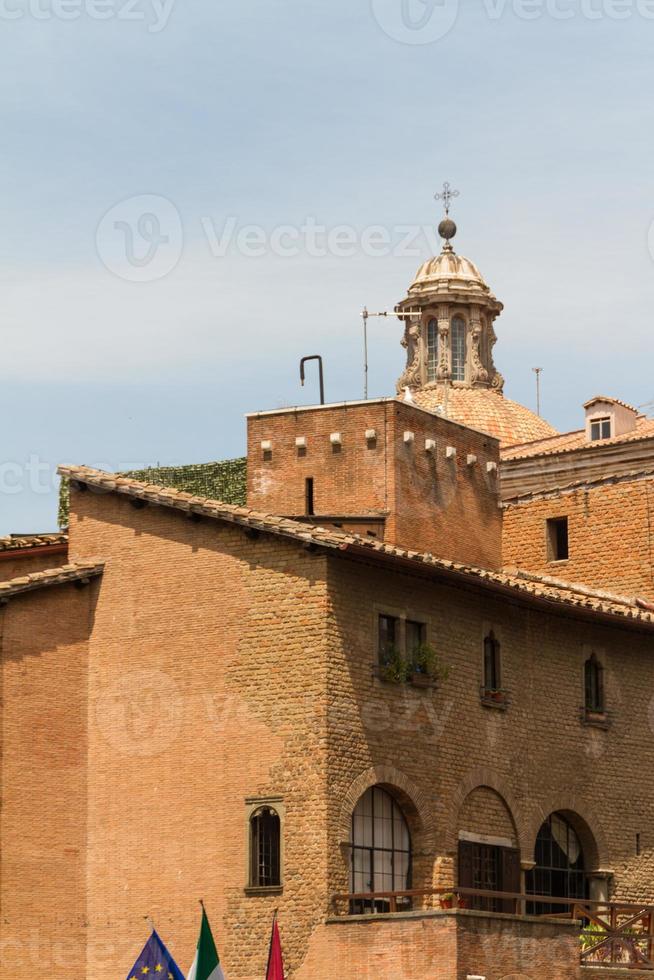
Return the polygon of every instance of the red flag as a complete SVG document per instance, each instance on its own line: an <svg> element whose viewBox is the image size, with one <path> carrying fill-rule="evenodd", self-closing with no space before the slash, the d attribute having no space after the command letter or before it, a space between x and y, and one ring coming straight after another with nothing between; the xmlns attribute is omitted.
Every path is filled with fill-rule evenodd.
<svg viewBox="0 0 654 980"><path fill-rule="evenodd" d="M276 914L273 921L269 952L266 980L285 980L281 943Z"/></svg>

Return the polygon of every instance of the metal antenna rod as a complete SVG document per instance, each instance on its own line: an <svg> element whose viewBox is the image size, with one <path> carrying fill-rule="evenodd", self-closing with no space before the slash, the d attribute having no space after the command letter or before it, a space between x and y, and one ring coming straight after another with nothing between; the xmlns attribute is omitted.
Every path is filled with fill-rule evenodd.
<svg viewBox="0 0 654 980"><path fill-rule="evenodd" d="M319 363L320 398L320 404L325 405L324 383L323 364L322 356L318 355L310 355L302 358L300 362L300 373L301 385L304 386L305 382L305 363L316 359Z"/></svg>
<svg viewBox="0 0 654 980"><path fill-rule="evenodd" d="M537 413L540 418L541 415L541 386L540 377L543 371L543 367L537 367L532 369L536 376L537 400Z"/></svg>
<svg viewBox="0 0 654 980"><path fill-rule="evenodd" d="M373 313L369 312L365 306L361 314L363 321L364 343L364 400L368 400L368 345L367 322L370 317L396 317L401 320L406 320L409 316L420 314L420 310L394 311L384 311Z"/></svg>

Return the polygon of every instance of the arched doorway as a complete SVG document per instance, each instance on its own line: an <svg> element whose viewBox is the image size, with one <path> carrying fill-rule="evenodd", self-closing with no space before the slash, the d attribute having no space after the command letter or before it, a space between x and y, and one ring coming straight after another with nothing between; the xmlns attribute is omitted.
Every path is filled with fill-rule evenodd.
<svg viewBox="0 0 654 980"><path fill-rule="evenodd" d="M546 896L558 898L587 899L589 895L588 870L583 846L579 836L569 819L561 811L550 815L540 828L537 838L535 852L535 867L526 874L526 894ZM566 910L566 906L549 903L529 903L528 911L538 914L552 914L561 913Z"/></svg>
<svg viewBox="0 0 654 980"><path fill-rule="evenodd" d="M383 787L375 786L367 790L359 800L352 814L351 845L351 889L353 894L380 892L402 891L411 888L411 840L408 826L401 808L395 799ZM366 900L354 900L351 904L351 913L358 914L374 911L388 911L390 906L387 900ZM407 906L411 903L407 900L398 904Z"/></svg>

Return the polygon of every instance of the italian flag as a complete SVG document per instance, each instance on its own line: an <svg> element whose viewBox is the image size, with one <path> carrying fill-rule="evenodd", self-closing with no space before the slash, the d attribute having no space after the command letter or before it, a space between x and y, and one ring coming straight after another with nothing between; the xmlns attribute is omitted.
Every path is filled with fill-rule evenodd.
<svg viewBox="0 0 654 980"><path fill-rule="evenodd" d="M202 920L195 958L191 967L187 980L224 980L224 975L220 965L219 958L204 906L202 906Z"/></svg>

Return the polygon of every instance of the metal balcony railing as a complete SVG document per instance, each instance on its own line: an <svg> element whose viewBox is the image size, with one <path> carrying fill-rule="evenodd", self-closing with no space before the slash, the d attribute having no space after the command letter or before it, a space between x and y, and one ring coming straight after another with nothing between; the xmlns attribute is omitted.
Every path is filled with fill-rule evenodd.
<svg viewBox="0 0 654 980"><path fill-rule="evenodd" d="M580 922L580 959L583 965L599 968L619 967L654 971L654 905L639 903L605 902L507 892L499 892L461 887L454 890L444 888L418 889L399 891L358 893L335 895L333 899L336 914L347 915L357 913L383 915L406 911L417 907L425 910L438 908L469 909L485 912L501 912L516 915L541 915Z"/></svg>

